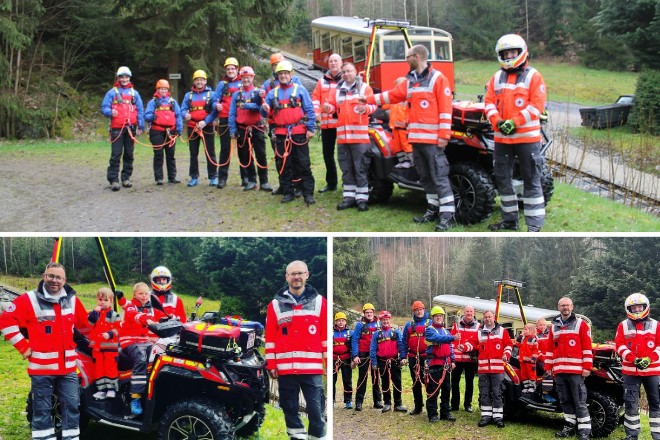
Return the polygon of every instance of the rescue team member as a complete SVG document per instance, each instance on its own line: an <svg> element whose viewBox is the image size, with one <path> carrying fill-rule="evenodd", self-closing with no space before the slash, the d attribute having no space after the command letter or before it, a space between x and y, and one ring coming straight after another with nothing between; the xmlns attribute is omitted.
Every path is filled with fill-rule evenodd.
<svg viewBox="0 0 660 440"><path fill-rule="evenodd" d="M559 438L564 438L574 435L577 429L579 440L588 440L591 430L591 419L586 403L587 391L583 380L590 375L593 363L592 345L590 331L588 324L573 313L573 304L571 299L564 297L559 300L558 307L560 314L552 320L549 335L548 351L546 354L545 369L552 372L559 396L561 407L564 413L565 425L562 431L554 434Z"/></svg>
<svg viewBox="0 0 660 440"><path fill-rule="evenodd" d="M618 325L615 341L617 352L621 357L623 365L624 395L625 411L624 426L627 437L623 440L636 440L641 432L639 409L640 388L643 383L649 405L649 419L651 438L655 440L660 439L660 326L657 321L649 317L650 307L648 298L639 292L629 296L625 302L625 307L628 318Z"/></svg>
<svg viewBox="0 0 660 440"><path fill-rule="evenodd" d="M452 326L451 335L461 334L460 338L463 350L458 350L458 342L453 342L456 368L452 371L451 380L452 384L451 403L451 411L458 411L460 403L460 379L463 372L465 379L465 392L463 400L463 406L466 412L470 413L474 412L471 407L472 403L474 379L477 369L477 364L479 341L478 334L480 327L480 323L474 318L475 312L473 306L466 306L464 309L464 317Z"/></svg>
<svg viewBox="0 0 660 440"><path fill-rule="evenodd" d="M211 186L217 185L217 168L213 163L215 155L214 133L212 123L218 114L213 102L213 91L207 84L207 76L204 70L196 70L193 75L194 87L185 95L181 108L181 115L187 122L190 154L189 181L188 186L195 186L199 184L199 176L198 157L201 143L203 138L202 149L206 149L205 153L207 165L207 171ZM195 127L202 131L202 135L194 132Z"/></svg>
<svg viewBox="0 0 660 440"><path fill-rule="evenodd" d="M264 83L259 91L259 96L264 99L269 91L273 89L278 85L278 77L276 71L279 63L286 60L281 53L274 53L270 58L270 64L274 75ZM268 130L271 146L274 153L276 150L275 122L269 116L268 121ZM299 197L302 196L301 181L298 170L294 168L293 173L294 179L295 197ZM293 83L303 86L301 80L294 74L292 78ZM272 195L282 195L281 188L272 191Z"/></svg>
<svg viewBox="0 0 660 440"><path fill-rule="evenodd" d="M556 399L550 395L550 393L554 386L553 378L551 372L545 370L545 356L548 350L549 338L549 329L547 325L547 321L543 318L539 318L536 323L536 336L539 346L539 357L537 361L537 383L539 375L542 377L542 382L543 400L549 403L555 403Z"/></svg>
<svg viewBox="0 0 660 440"><path fill-rule="evenodd" d="M541 74L535 69L528 66L528 50L524 39L518 35L509 34L499 38L495 49L502 68L493 77L488 84L485 99L487 115L494 129L495 138L494 171L499 191L502 214L502 220L496 224L489 225L489 229L494 231L519 229L518 201L512 178L515 158L517 155L524 184L524 213L529 232L539 232L545 221L545 202L541 183L544 161L544 157L540 151L542 137L540 119L545 107L546 97L546 88Z"/></svg>
<svg viewBox="0 0 660 440"><path fill-rule="evenodd" d="M240 80L242 85L239 91L235 92L231 99L228 121L229 121L229 130L231 138L238 139L238 154L241 170L245 172L248 183L244 190L248 191L256 188L257 173L259 177L260 190L273 191L268 182L268 174L265 144L265 128L260 111L261 99L253 85L254 71L250 66L244 66L239 73ZM255 164L251 154L248 139L251 139L251 144L257 164L257 168L255 173Z"/></svg>
<svg viewBox="0 0 660 440"><path fill-rule="evenodd" d="M392 410L392 393L394 397L394 411L403 412L408 410L402 405L401 390L401 365L406 365L407 361L406 352L406 348L401 334L398 329L392 328L390 324L391 314L387 311L381 311L379 315L380 324L380 329L373 334L370 346L370 357L372 369L378 375L380 375L384 402L383 413Z"/></svg>
<svg viewBox="0 0 660 440"><path fill-rule="evenodd" d="M329 191L336 191L338 183L337 169L335 161L335 145L337 138L337 114L323 111L323 107L335 94L337 84L341 79L341 72L342 59L339 54L333 53L328 59L329 70L319 79L315 88L312 94L312 99L317 120L320 120L322 150L326 171L326 186L318 190L319 194Z"/></svg>
<svg viewBox="0 0 660 440"><path fill-rule="evenodd" d="M132 75L129 67L123 66L117 70L117 79L113 88L106 93L101 106L103 115L111 119L110 125L111 155L107 172L107 179L113 191L119 191L121 187L119 183L119 174L120 164L123 159L123 168L121 172L121 182L124 187L133 187L130 180L133 171L134 151L134 136L141 136L144 130L144 108L140 95L133 87L131 80Z"/></svg>
<svg viewBox="0 0 660 440"><path fill-rule="evenodd" d="M284 413L289 440L326 439L326 423L323 416L325 405L322 378L324 372L327 343L327 301L310 285L305 285L309 275L307 265L301 261L293 261L287 266L286 273L287 286L278 291L274 299L268 306L265 332L266 336L265 352L267 361L267 368L272 378L278 379L280 405ZM299 395L302 390L306 403L306 410L309 420L309 437L299 414Z"/></svg>
<svg viewBox="0 0 660 440"><path fill-rule="evenodd" d="M169 136L176 136L181 134L183 129L181 110L175 99L171 97L170 90L170 86L168 81L161 79L156 83L156 92L152 100L149 101L145 112L145 120L151 123L149 133L149 138L152 145L163 145L159 148L154 148L154 156L153 163L154 177L157 185L163 185L163 159L165 155L168 178L168 182L174 184L182 182L176 176L176 166L175 153L176 139L171 140Z"/></svg>
<svg viewBox="0 0 660 440"><path fill-rule="evenodd" d="M98 391L92 397L97 400L114 399L118 388L118 351L119 345L118 341L121 324L121 316L112 309L114 296L111 289L104 287L97 291L97 307L88 314L88 323L93 328L90 335L90 346L93 350L93 354L95 374L95 383Z"/></svg>
<svg viewBox="0 0 660 440"><path fill-rule="evenodd" d="M380 328L381 324L375 316L375 307L370 303L365 303L363 307L363 317L356 325L353 331L353 336L351 342L351 351L353 359L353 366L358 366L358 375L355 405L355 411L361 411L364 398L366 391L369 372L371 369L371 379L373 402L373 407L377 409L383 409L381 389L378 385L378 379L375 373L370 367L370 349L373 336Z"/></svg>
<svg viewBox="0 0 660 440"><path fill-rule="evenodd" d="M88 329L87 314L83 305L76 296L76 292L66 283L65 267L57 263L49 263L37 288L18 297L10 304L0 316L0 329L9 343L21 353L24 360L28 360L28 372L31 382L31 390L29 395L32 400L33 416L31 421L32 439L37 440L55 440L56 436L52 416L52 395L56 393L60 405L62 428L61 434L63 440L77 440L79 436L79 400L78 379L76 371L76 346L73 340L73 329ZM20 332L20 328L26 328L31 340L26 340Z"/></svg>
<svg viewBox="0 0 660 440"><path fill-rule="evenodd" d="M409 49L406 58L411 70L406 77L406 81L399 84L396 88L373 97L361 97L361 102L380 105L397 103L407 101L409 108L408 138L413 147L414 160L420 177L420 181L426 192L427 204L427 212L421 217L415 217L414 222L423 223L440 219L435 231L446 231L455 224L454 217L455 208L453 194L448 176L450 167L444 150L450 137L452 112L452 94L447 78L427 63L429 52L424 45L416 45Z"/></svg>
<svg viewBox="0 0 660 440"><path fill-rule="evenodd" d="M396 154L399 162L395 166L395 168L402 168L406 169L412 166L413 151L408 138L408 109L406 101L388 106L383 106L383 110L389 107L389 124L392 134L392 141L391 146L392 152ZM395 80L394 85L395 87L407 80L403 76Z"/></svg>
<svg viewBox="0 0 660 440"><path fill-rule="evenodd" d="M495 321L494 313L489 310L483 313L483 325L478 332L479 342L478 371L479 381L479 398L481 417L478 426L483 427L492 422L499 428L504 428L503 417L503 405L501 393L501 386L504 376L504 363L509 361L512 350L512 342L508 333L500 324ZM459 344L458 348L465 351L465 347Z"/></svg>
<svg viewBox="0 0 660 440"><path fill-rule="evenodd" d="M181 299L171 291L172 285L172 275L169 269L163 266L154 268L150 275L152 290L150 293L158 298L167 314L183 323L187 321L186 315L183 303Z"/></svg>
<svg viewBox="0 0 660 440"><path fill-rule="evenodd" d="M149 341L150 333L146 325L158 323L160 318L166 316L161 312L156 310L152 307L149 289L145 283L139 282L133 286L133 299L125 305L125 311L124 320L120 333L119 341L122 351L128 355L133 362L130 391L131 395L131 411L134 417L142 414L141 398L146 389L147 378L148 356L153 344ZM122 295L117 295L119 300L125 300Z"/></svg>
<svg viewBox="0 0 660 440"><path fill-rule="evenodd" d="M373 91L369 85L363 83L362 78L357 76L357 71L353 63L344 63L341 67L342 80L337 84L335 95L331 95L328 102L323 104L323 111L330 113L337 113L338 117L337 127L338 157L339 166L342 172L343 188L343 201L337 205L337 210L342 210L357 206L357 211L362 212L368 210L369 184L367 175L370 163L370 156L366 155L371 145L368 131L369 117L376 109L376 105L363 105L358 103L358 98L366 96L373 96Z"/></svg>
<svg viewBox="0 0 660 440"><path fill-rule="evenodd" d="M533 394L536 390L536 365L539 354L539 346L538 341L535 336L536 332L536 328L535 324L529 323L523 327L523 333L516 340L516 344L519 348L520 372L521 370L520 378L523 386L522 393L527 394Z"/></svg>
<svg viewBox="0 0 660 440"><path fill-rule="evenodd" d="M305 203L309 205L316 203L313 197L314 189L314 178L312 174L308 140L314 136L315 122L314 110L310 95L304 87L292 82L293 68L290 62L282 61L277 65L278 85L267 94L262 105L262 116L271 116L275 124L276 146L276 161L283 198L281 203L287 203L295 200L293 182L294 170L298 171L301 179Z"/></svg>
<svg viewBox="0 0 660 440"><path fill-rule="evenodd" d="M428 396L426 404L429 421L433 423L441 420L456 421L455 417L450 413L450 380L451 372L455 365L455 358L452 343L461 341L461 334L451 335L444 325L444 311L440 306L436 306L431 309L432 325L425 329L425 339L427 346L427 356L429 364L427 385L426 390ZM438 394L441 394L440 417L438 419Z"/></svg>
<svg viewBox="0 0 660 440"><path fill-rule="evenodd" d="M343 386L343 396L346 409L352 409L352 384L351 355L350 346L353 333L346 325L347 323L346 315L342 312L338 312L334 318L335 323L333 334L333 358L334 364L333 375L333 402L336 395L336 383L340 372L341 373Z"/></svg>
<svg viewBox="0 0 660 440"><path fill-rule="evenodd" d="M426 328L432 323L422 301L415 301L412 305L413 319L407 322L403 329L403 336L407 349L408 362L411 378L413 384L412 388L414 399L414 409L410 411L409 415L416 415L421 413L424 406L422 391L424 379L423 375L425 366L427 346L425 342L424 335Z"/></svg>
<svg viewBox="0 0 660 440"><path fill-rule="evenodd" d="M220 189L225 187L227 182L231 148L231 143L229 123L229 114L232 97L241 87L241 81L238 74L239 64L236 58L230 57L225 60L224 66L226 74L218 84L216 88L214 97L215 107L218 113L218 126L221 146L220 148L218 178L217 182L212 183ZM247 186L247 176L243 168L239 166L242 186Z"/></svg>

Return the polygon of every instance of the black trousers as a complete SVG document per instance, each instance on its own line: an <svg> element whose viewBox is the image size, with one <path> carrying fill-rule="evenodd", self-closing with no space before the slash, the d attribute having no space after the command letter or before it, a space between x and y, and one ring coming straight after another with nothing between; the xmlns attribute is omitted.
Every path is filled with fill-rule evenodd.
<svg viewBox="0 0 660 440"><path fill-rule="evenodd" d="M268 183L268 175L264 127L260 126L252 128L239 125L237 127L237 135L238 155L241 171L245 173L245 177L251 182L256 183L257 173L261 185ZM249 143L247 137L251 139L253 155L250 155Z"/></svg>
<svg viewBox="0 0 660 440"><path fill-rule="evenodd" d="M311 168L311 162L309 154L309 145L305 133L292 135L292 143L290 147L289 155L284 159L286 148L285 142L287 137L286 135L276 135L276 158L277 170L282 173L279 176L279 181L282 194L287 194L294 195L294 189L293 181L296 170L299 175L302 185L303 196L313 196L315 183Z"/></svg>
<svg viewBox="0 0 660 440"><path fill-rule="evenodd" d="M146 391L148 359L148 355L153 345L152 343L136 343L128 346L123 350L133 361L133 367L132 371L130 392L133 394L142 394Z"/></svg>
<svg viewBox="0 0 660 440"><path fill-rule="evenodd" d="M31 424L32 438L39 440L55 440L55 435L52 414L52 394L57 395L60 405L61 427L61 439L66 440L73 440L79 437L79 405L78 378L76 372L63 375L32 375L30 396L32 400L33 414Z"/></svg>
<svg viewBox="0 0 660 440"><path fill-rule="evenodd" d="M229 164L231 149L231 139L228 124L228 118L218 118L218 125L220 141L220 151L218 163L220 165L218 168L218 179L226 181L228 177ZM246 173L242 167L239 167L241 172L240 174L242 179Z"/></svg>
<svg viewBox="0 0 660 440"><path fill-rule="evenodd" d="M412 391L413 391L415 409L422 409L424 406L423 395L422 391L424 383L424 364L427 356L421 356L419 357L409 357L408 362L411 379L413 383Z"/></svg>
<svg viewBox="0 0 660 440"><path fill-rule="evenodd" d="M378 373L381 379L381 390L383 394L384 405L392 405L392 394L394 398L394 405L399 407L402 403L401 392L401 367L398 359L391 359L387 360L383 359L378 359Z"/></svg>
<svg viewBox="0 0 660 440"><path fill-rule="evenodd" d="M437 384L442 378L444 369L444 365L437 365L429 368L429 380L426 386L427 397L426 406L429 419L438 416L438 397L440 394L440 416L445 417L449 415L450 411L449 400L450 402L451 378L452 377L448 369L440 385Z"/></svg>
<svg viewBox="0 0 660 440"><path fill-rule="evenodd" d="M113 141L111 145L111 156L109 161L109 165L107 169L107 179L109 183L118 182L120 166L123 157L123 168L121 172L121 182L126 181L130 179L133 171L134 151L134 141L129 132L134 136L136 135L136 127L125 127L121 128L112 128L110 134Z"/></svg>
<svg viewBox="0 0 660 440"><path fill-rule="evenodd" d="M369 356L369 352L359 353L360 362L358 366L358 384L356 392L356 398L355 400L356 404L363 402L369 380L368 376L371 369L371 378L372 394L374 403L382 401L382 394L378 382L378 378L373 369L370 367Z"/></svg>
<svg viewBox="0 0 660 440"><path fill-rule="evenodd" d="M352 398L352 371L350 365L351 361L350 358L345 360L337 359L334 362L335 367L333 370L334 374L333 379L333 400L336 395L336 385L339 374L341 373L342 377L342 382L344 390L343 395L343 401L346 403L351 402Z"/></svg>
<svg viewBox="0 0 660 440"><path fill-rule="evenodd" d="M215 161L215 134L213 130L213 126L207 126L202 130L204 142L208 153L208 157L204 151L204 154L206 157L208 178L212 179L217 177L217 168L211 161L211 160ZM199 178L200 174L199 172L198 159L202 138L197 133L193 134L193 127L188 127L189 146L190 154L190 161L189 176L192 178ZM204 149L204 145L202 145L202 152Z"/></svg>
<svg viewBox="0 0 660 440"><path fill-rule="evenodd" d="M337 187L338 183L337 169L335 159L335 145L337 136L337 132L336 128L327 128L325 129L321 129L322 151L326 170L326 182L328 187Z"/></svg>
<svg viewBox="0 0 660 440"><path fill-rule="evenodd" d="M460 379L463 372L465 373L465 385L464 408L471 408L474 385L474 379L477 369L477 362L455 362L456 366L452 373L451 388L451 408L458 408L460 404Z"/></svg>
<svg viewBox="0 0 660 440"><path fill-rule="evenodd" d="M163 164L165 158L167 171L168 179L171 180L176 178L176 168L175 149L176 143L174 142L154 150L153 167L155 180L163 180ZM162 145L169 140L166 131L158 131L153 129L149 131L149 138L152 145Z"/></svg>

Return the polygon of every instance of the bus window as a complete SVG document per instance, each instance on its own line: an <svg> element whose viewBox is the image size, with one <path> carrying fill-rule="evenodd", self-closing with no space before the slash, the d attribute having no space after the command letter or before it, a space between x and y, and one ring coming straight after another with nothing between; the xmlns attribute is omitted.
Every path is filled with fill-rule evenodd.
<svg viewBox="0 0 660 440"><path fill-rule="evenodd" d="M354 62L360 62L365 60L366 59L366 55L365 40L359 40L361 41L356 41L354 44L354 54L355 52Z"/></svg>
<svg viewBox="0 0 660 440"><path fill-rule="evenodd" d="M337 54L341 53L341 39L339 35L336 35L331 38L331 49L332 53L337 53Z"/></svg>
<svg viewBox="0 0 660 440"><path fill-rule="evenodd" d="M431 42L429 41L416 41L411 39L411 42L413 46L418 45L422 45L426 47L429 51L429 59L433 60L433 53L431 49Z"/></svg>
<svg viewBox="0 0 660 440"><path fill-rule="evenodd" d="M321 39L321 52L325 52L330 50L330 36L329 32L322 34Z"/></svg>
<svg viewBox="0 0 660 440"><path fill-rule="evenodd" d="M451 55L448 41L437 41L437 39L434 43L435 47L435 60L451 60Z"/></svg>
<svg viewBox="0 0 660 440"><path fill-rule="evenodd" d="M384 60L405 60L406 52L406 46L404 40L383 40L383 52Z"/></svg>
<svg viewBox="0 0 660 440"><path fill-rule="evenodd" d="M320 47L320 31L315 31L314 34L314 49L319 49Z"/></svg>
<svg viewBox="0 0 660 440"><path fill-rule="evenodd" d="M342 59L346 59L352 57L353 55L352 41L352 37L347 37L349 38L342 39L342 49L341 56L342 54Z"/></svg>

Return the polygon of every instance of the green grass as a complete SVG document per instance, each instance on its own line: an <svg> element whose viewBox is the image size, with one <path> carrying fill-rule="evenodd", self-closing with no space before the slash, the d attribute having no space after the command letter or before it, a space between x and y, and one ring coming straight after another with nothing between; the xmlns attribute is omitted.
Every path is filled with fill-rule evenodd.
<svg viewBox="0 0 660 440"><path fill-rule="evenodd" d="M638 74L629 72L615 72L591 69L577 64L559 63L542 60L531 60L530 65L538 70L543 76L548 90L548 100L555 101L565 101L587 105L596 105L609 104L615 102L619 95L634 93ZM496 60L492 62L468 60L461 60L454 63L456 91L461 99L476 100L476 96L484 93L484 87L493 75L500 67Z"/></svg>

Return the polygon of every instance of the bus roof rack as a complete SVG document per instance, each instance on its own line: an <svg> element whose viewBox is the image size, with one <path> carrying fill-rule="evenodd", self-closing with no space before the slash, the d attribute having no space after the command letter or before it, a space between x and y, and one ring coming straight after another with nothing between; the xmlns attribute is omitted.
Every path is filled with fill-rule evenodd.
<svg viewBox="0 0 660 440"><path fill-rule="evenodd" d="M406 20L388 19L383 18L379 19L372 20L370 19L366 20L368 24L364 27L374 27L376 26L388 28L409 28L413 25L411 20Z"/></svg>

